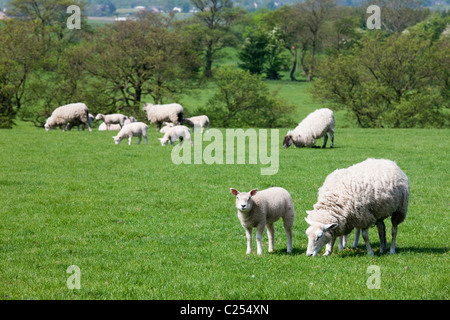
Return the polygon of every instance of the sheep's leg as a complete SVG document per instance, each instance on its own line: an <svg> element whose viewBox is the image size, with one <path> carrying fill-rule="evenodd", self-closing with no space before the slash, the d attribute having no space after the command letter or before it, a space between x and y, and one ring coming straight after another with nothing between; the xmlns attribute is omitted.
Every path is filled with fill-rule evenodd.
<svg viewBox="0 0 450 320"><path fill-rule="evenodd" d="M289 221L288 224L284 218L283 223L284 221L284 226L287 238L287 252L290 253L291 253L293 248L292 239L292 230L293 222Z"/></svg>
<svg viewBox="0 0 450 320"><path fill-rule="evenodd" d="M328 135L329 134L325 133L324 138L324 142L322 148L326 148L326 146L328 139Z"/></svg>
<svg viewBox="0 0 450 320"><path fill-rule="evenodd" d="M262 244L264 228L265 228L265 224L260 224L262 225L258 225L256 231L257 252L258 255L262 255L263 253Z"/></svg>
<svg viewBox="0 0 450 320"><path fill-rule="evenodd" d="M326 249L324 255L325 256L331 255L336 238L337 237L333 237L330 242L326 244Z"/></svg>
<svg viewBox="0 0 450 320"><path fill-rule="evenodd" d="M148 137L147 136L143 137L145 138L145 143L147 146L148 142Z"/></svg>
<svg viewBox="0 0 450 320"><path fill-rule="evenodd" d="M266 225L267 229L267 233L269 241L269 247L268 252L273 252L274 250L274 228L273 224L268 224Z"/></svg>
<svg viewBox="0 0 450 320"><path fill-rule="evenodd" d="M180 144L178 145L182 146L184 139L183 137L178 138L180 139ZM174 145L174 144L173 143L173 145Z"/></svg>
<svg viewBox="0 0 450 320"><path fill-rule="evenodd" d="M390 249L390 254L394 254L395 252L395 245L398 227L398 225L394 225L393 223L392 228L392 241Z"/></svg>
<svg viewBox="0 0 450 320"><path fill-rule="evenodd" d="M142 137L143 136L139 136L138 143L137 144L139 145L141 143Z"/></svg>
<svg viewBox="0 0 450 320"><path fill-rule="evenodd" d="M129 136L128 141L128 145L131 145L132 140L132 136Z"/></svg>
<svg viewBox="0 0 450 320"><path fill-rule="evenodd" d="M355 230L355 237L353 245L353 248L357 248L358 245L361 232L361 230L357 228Z"/></svg>
<svg viewBox="0 0 450 320"><path fill-rule="evenodd" d="M378 233L380 241L380 253L384 253L387 249L387 243L386 238L385 225L382 219L381 221L377 221L377 225Z"/></svg>
<svg viewBox="0 0 450 320"><path fill-rule="evenodd" d="M334 133L330 132L330 136L331 140L330 148L333 148L334 146Z"/></svg>
<svg viewBox="0 0 450 320"><path fill-rule="evenodd" d="M368 254L372 256L374 255L374 254L370 245L369 238L368 229L363 229L362 232L363 238L365 242Z"/></svg>
<svg viewBox="0 0 450 320"><path fill-rule="evenodd" d="M338 249L339 251L344 249L346 247L348 235L344 235L339 237Z"/></svg>
<svg viewBox="0 0 450 320"><path fill-rule="evenodd" d="M251 254L252 252L252 229L250 228L244 228L246 232L247 244L247 249L246 254Z"/></svg>

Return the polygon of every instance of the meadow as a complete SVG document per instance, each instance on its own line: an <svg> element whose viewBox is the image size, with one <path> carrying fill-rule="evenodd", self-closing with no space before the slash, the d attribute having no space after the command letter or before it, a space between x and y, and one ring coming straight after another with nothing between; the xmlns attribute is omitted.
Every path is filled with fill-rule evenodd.
<svg viewBox="0 0 450 320"><path fill-rule="evenodd" d="M280 128L279 155L280 166L277 175L260 175L261 165L206 165L175 165L171 159L172 146L161 147L157 138L163 136L150 125L149 144L114 144L111 132L46 131L21 121L13 130L0 130L0 299L104 299L211 300L347 299L449 299L449 178L450 130L396 129L361 129L354 127L342 112L336 112L337 126L334 149L282 149L282 139L288 128ZM396 255L379 254L379 242L376 228L370 229L370 237L375 256L368 256L362 238L357 249L335 250L330 257L307 257L305 210L310 210L317 199L317 191L329 173L364 160L369 157L395 160L409 178L411 189L409 211L405 222L399 225ZM264 256L246 255L245 233L238 220L230 186L244 192L254 188L263 189L272 186L282 186L292 194L296 212L293 237L293 254L286 254L286 239L281 221L275 224L275 253L268 253L266 232L263 244ZM303 89L304 83L285 84L279 94L296 103L298 121L317 106ZM66 269L74 264L80 268L80 289L69 290L66 282L71 275ZM378 266L381 273L381 289L368 289L369 266ZM195 104L208 100L202 96L184 100L190 110L195 110ZM390 244L390 221L386 221L387 239ZM274 89L283 83L272 84Z"/></svg>

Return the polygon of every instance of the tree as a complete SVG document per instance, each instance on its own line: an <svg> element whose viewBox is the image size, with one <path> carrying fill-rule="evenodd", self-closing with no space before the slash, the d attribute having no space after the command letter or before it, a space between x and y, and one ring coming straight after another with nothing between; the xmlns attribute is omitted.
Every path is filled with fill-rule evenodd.
<svg viewBox="0 0 450 320"><path fill-rule="evenodd" d="M22 107L27 84L31 72L32 72L41 56L40 47L37 39L34 35L35 25L31 22L27 23L13 20L5 21L5 26L0 29L0 128L11 128L14 123L14 119L17 113Z"/></svg>
<svg viewBox="0 0 450 320"><path fill-rule="evenodd" d="M190 25L188 29L191 34L195 34L197 37L196 41L204 51L205 61L205 77L212 77L212 65L217 53L225 47L236 43L236 37L230 31L231 26L244 12L238 8L233 8L233 1L229 0L191 0L191 2L199 12L196 13L193 22L196 22Z"/></svg>
<svg viewBox="0 0 450 320"><path fill-rule="evenodd" d="M224 66L217 70L214 81L217 86L217 90L213 97L208 101L209 108L197 110L200 113L207 112L212 122L219 127L274 127L290 125L292 124L289 118L294 109L294 106L289 105L284 101L276 97L276 92L270 92L264 82L260 80L258 76L231 66Z"/></svg>
<svg viewBox="0 0 450 320"><path fill-rule="evenodd" d="M195 81L185 81L194 77L198 68L198 58L195 52L191 49L190 40L179 33L170 28L172 18L154 14L149 14L136 21L126 21L106 26L100 29L92 40L94 54L88 60L88 69L91 74L101 81L98 85L109 94L110 99L108 104L111 109L117 109L135 115L139 112L141 102L144 96L148 95L152 97L155 103L160 103L189 88Z"/></svg>
<svg viewBox="0 0 450 320"><path fill-rule="evenodd" d="M313 89L316 96L331 102L338 107L347 108L356 118L360 127L441 127L447 125L448 119L444 110L449 108L450 104L448 97L449 87L448 75L450 66L448 62L450 48L445 37L435 43L415 33L394 35L384 39L380 37L363 39L357 48L353 49L351 55L342 55L327 58L320 67L319 78Z"/></svg>

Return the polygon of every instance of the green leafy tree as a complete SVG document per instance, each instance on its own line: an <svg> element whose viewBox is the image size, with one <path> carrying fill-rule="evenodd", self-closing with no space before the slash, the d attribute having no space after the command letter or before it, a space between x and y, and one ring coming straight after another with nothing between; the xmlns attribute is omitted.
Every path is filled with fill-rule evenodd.
<svg viewBox="0 0 450 320"><path fill-rule="evenodd" d="M213 97L209 100L207 109L201 109L197 112L203 112L208 114L212 122L218 127L273 127L284 126L292 124L290 118L294 109L295 108L276 96L276 92L270 92L266 85L258 76L234 67L229 66L225 66L217 69L214 79L217 89Z"/></svg>

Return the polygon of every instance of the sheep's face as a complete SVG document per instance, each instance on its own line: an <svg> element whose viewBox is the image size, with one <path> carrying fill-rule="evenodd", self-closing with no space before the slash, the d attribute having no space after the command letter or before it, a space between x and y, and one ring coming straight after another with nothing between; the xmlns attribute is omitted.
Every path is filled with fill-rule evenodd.
<svg viewBox="0 0 450 320"><path fill-rule="evenodd" d="M251 210L253 205L253 202L252 197L257 193L257 189L254 189L247 193L241 193L232 187L230 190L232 194L236 196L236 207L239 211L243 212L247 212Z"/></svg>
<svg viewBox="0 0 450 320"><path fill-rule="evenodd" d="M283 148L288 148L291 144L292 146L293 142L292 135L288 135L286 136L285 137L283 143Z"/></svg>
<svg viewBox="0 0 450 320"><path fill-rule="evenodd" d="M96 114L98 115L94 118L97 120L99 120L103 119L103 115L101 114Z"/></svg>
<svg viewBox="0 0 450 320"><path fill-rule="evenodd" d="M113 138L116 145L120 144L122 140L122 138L121 140L118 136L114 136Z"/></svg>
<svg viewBox="0 0 450 320"><path fill-rule="evenodd" d="M310 225L306 231L306 234L308 238L308 245L306 255L309 256L316 256L318 252L322 249L323 246L330 242L333 238L331 231L339 225L337 224L324 224L317 222L313 222L305 218L306 222Z"/></svg>
<svg viewBox="0 0 450 320"><path fill-rule="evenodd" d="M166 146L168 144L169 140L167 139L162 138L158 138L158 139L160 142L162 146Z"/></svg>

